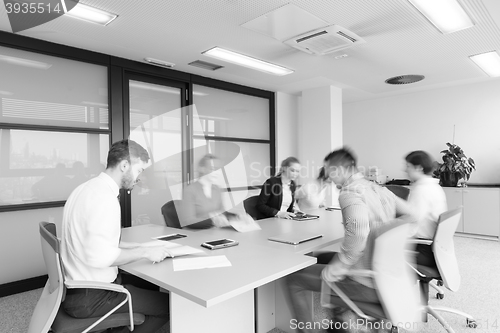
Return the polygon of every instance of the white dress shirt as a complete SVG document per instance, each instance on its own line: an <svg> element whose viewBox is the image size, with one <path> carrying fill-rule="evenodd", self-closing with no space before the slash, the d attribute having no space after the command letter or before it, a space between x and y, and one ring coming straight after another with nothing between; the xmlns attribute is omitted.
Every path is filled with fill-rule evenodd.
<svg viewBox="0 0 500 333"><path fill-rule="evenodd" d="M121 214L120 205L118 200L119 188L115 181L105 173L101 173L100 175L84 183L76 188L69 197L64 207L61 238L61 255L66 277L71 280L80 280L104 282L112 282L117 278L118 268L112 265L121 253L119 246L121 231Z"/></svg>
<svg viewBox="0 0 500 333"><path fill-rule="evenodd" d="M413 228L414 237L428 239L433 239L437 226L437 222L440 214L447 211L447 203L445 194L442 188L439 184L439 180L432 178L429 176L425 176L417 181L412 185L409 197L408 202L417 220L417 224Z"/></svg>

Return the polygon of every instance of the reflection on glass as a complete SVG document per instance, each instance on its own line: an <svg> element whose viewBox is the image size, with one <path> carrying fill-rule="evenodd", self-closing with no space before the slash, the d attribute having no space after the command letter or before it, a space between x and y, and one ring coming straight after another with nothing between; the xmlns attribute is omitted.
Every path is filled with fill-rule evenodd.
<svg viewBox="0 0 500 333"><path fill-rule="evenodd" d="M162 205L173 199L180 199L182 195L182 142L181 121L182 117L181 100L181 91L177 88L137 81L129 80L130 119L131 139L142 145L150 154L151 164L140 176L140 181L131 193L132 211L132 225L136 225L148 223L165 224L161 212Z"/></svg>
<svg viewBox="0 0 500 333"><path fill-rule="evenodd" d="M104 170L109 146L109 136L104 134L94 134L0 129L0 154L2 158L0 162L0 205L4 205L66 200L72 190L89 178L95 176Z"/></svg>
<svg viewBox="0 0 500 333"><path fill-rule="evenodd" d="M195 165L203 155L208 153L216 155L222 162L225 167L224 170L226 183L221 186L223 187L234 188L252 186L261 186L270 175L270 148L268 144L236 142L201 140L195 139L194 160ZM239 153L239 158L235 158L237 149Z"/></svg>
<svg viewBox="0 0 500 333"><path fill-rule="evenodd" d="M246 95L198 85L193 85L195 92L193 97L199 117L193 120L193 131L195 135L201 135L259 139L269 140L269 100L263 98Z"/></svg>

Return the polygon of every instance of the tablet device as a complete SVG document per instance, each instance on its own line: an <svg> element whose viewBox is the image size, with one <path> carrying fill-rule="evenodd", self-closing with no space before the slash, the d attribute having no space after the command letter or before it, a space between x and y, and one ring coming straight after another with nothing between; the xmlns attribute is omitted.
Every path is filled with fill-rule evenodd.
<svg viewBox="0 0 500 333"><path fill-rule="evenodd" d="M219 240L215 240L202 243L201 246L211 250L213 250L228 247L235 246L239 244L237 241L229 239L217 239Z"/></svg>
<svg viewBox="0 0 500 333"><path fill-rule="evenodd" d="M269 240L288 244L295 245L296 245L312 240L322 237L324 235L317 233L304 233L290 232L292 233L287 233L267 238L269 239Z"/></svg>
<svg viewBox="0 0 500 333"><path fill-rule="evenodd" d="M291 218L294 220L301 221L308 220L317 219L320 217L317 215L308 214L301 212L297 212L294 217Z"/></svg>
<svg viewBox="0 0 500 333"><path fill-rule="evenodd" d="M152 239L166 241L174 240L175 239L187 237L187 235L179 233L174 233L176 234L171 234L154 237L152 237Z"/></svg>

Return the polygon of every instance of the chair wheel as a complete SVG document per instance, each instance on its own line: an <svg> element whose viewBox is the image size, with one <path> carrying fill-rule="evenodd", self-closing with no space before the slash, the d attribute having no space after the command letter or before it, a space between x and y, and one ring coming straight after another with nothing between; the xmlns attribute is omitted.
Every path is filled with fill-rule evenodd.
<svg viewBox="0 0 500 333"><path fill-rule="evenodd" d="M467 319L466 322L467 327L472 328L477 328L477 324L475 320Z"/></svg>
<svg viewBox="0 0 500 333"><path fill-rule="evenodd" d="M443 286L444 285L442 280L437 280L437 286Z"/></svg>
<svg viewBox="0 0 500 333"><path fill-rule="evenodd" d="M443 299L444 298L444 294L440 293L437 293L436 296L437 299Z"/></svg>

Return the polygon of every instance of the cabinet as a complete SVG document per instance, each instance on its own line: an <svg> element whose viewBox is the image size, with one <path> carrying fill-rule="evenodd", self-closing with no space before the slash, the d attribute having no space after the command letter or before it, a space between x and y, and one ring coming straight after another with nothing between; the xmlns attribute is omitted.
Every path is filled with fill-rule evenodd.
<svg viewBox="0 0 500 333"><path fill-rule="evenodd" d="M462 206L463 212L461 220L457 228L457 232L461 232L471 234L500 237L500 188L475 188L471 187L461 188L457 188L443 187L447 199L448 209L453 209Z"/></svg>

